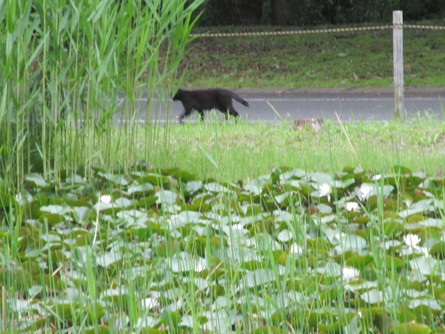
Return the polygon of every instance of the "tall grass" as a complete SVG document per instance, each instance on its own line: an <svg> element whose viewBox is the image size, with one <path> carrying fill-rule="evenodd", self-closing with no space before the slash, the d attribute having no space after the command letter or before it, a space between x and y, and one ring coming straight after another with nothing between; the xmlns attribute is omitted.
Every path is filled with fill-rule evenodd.
<svg viewBox="0 0 445 334"><path fill-rule="evenodd" d="M140 108L135 101L143 95L148 97L147 114L151 117L156 117L150 102L154 97L166 95L172 87L179 62L183 55L185 46L190 41L189 33L195 22L191 18L192 13L203 0L195 0L185 5L183 0L129 0L119 1L87 0L66 1L56 0L7 0L0 2L0 152L0 176L10 184L21 184L25 174L31 171L43 172L44 176L54 169L56 176L64 172L69 172L86 163L105 167L119 165L125 167L134 161L135 120ZM157 132L147 126L145 152L153 150ZM122 119L117 143L109 140L114 126L113 117ZM125 141L127 153L122 161L116 161L116 152Z"/></svg>

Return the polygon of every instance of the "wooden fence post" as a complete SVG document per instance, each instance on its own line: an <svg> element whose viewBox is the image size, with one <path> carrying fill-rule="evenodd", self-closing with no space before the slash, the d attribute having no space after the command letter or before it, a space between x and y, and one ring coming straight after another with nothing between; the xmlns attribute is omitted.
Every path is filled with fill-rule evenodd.
<svg viewBox="0 0 445 334"><path fill-rule="evenodd" d="M403 61L403 11L393 11L393 55L394 77L394 114L395 118L403 119L405 115L404 102L404 84Z"/></svg>

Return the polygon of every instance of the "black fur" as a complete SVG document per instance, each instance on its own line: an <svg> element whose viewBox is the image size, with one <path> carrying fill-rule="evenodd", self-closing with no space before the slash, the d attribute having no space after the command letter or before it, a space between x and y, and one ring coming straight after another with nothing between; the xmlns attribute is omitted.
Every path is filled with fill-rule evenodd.
<svg viewBox="0 0 445 334"><path fill-rule="evenodd" d="M183 118L187 117L195 109L200 115L201 119L204 119L204 111L206 110L217 109L226 115L227 119L229 114L237 118L240 114L233 108L232 99L234 99L245 106L249 106L248 102L243 99L233 92L225 89L216 88L214 89L192 90L187 90L179 89L172 99L181 101L184 107L184 112L179 117L179 122L182 123Z"/></svg>

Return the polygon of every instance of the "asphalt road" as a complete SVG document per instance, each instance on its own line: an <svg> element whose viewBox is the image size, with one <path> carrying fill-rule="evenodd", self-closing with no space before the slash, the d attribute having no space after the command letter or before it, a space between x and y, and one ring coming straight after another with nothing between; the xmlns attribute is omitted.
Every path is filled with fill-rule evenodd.
<svg viewBox="0 0 445 334"><path fill-rule="evenodd" d="M233 90L249 102L251 107L247 108L234 101L234 106L242 118L251 121L273 122L283 119L303 119L319 117L337 120L336 112L342 121L375 120L388 120L393 118L394 103L392 88L370 88L350 89L346 88L322 89L254 89L244 88ZM439 119L443 119L445 111L445 85L444 87L407 89L405 93L405 106L407 118L429 115L435 116ZM163 103L155 102L156 118L158 122L175 121L177 116L183 111L181 102L177 101L173 103L169 100ZM141 111L141 119L145 118L146 99L138 100ZM223 118L223 114L213 112L213 117ZM192 121L196 120L196 113L187 120ZM208 111L205 117L209 117Z"/></svg>

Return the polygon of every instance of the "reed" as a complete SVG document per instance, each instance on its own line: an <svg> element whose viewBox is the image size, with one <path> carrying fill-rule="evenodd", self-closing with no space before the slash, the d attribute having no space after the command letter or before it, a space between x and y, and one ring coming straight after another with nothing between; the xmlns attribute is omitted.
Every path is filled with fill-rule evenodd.
<svg viewBox="0 0 445 334"><path fill-rule="evenodd" d="M142 96L148 97L147 118L155 118L156 113L151 104L152 98L166 95L177 82L176 69L184 54L185 45L190 41L189 33L197 19L192 20L192 13L203 0L185 1L139 0L115 1L87 0L72 1L48 0L8 0L0 2L0 44L2 48L0 55L0 176L10 185L21 185L25 174L34 171L58 176L75 171L79 165L95 165L105 168L119 164L125 168L135 160L134 144L139 108L135 101ZM146 127L145 151L153 151L157 133L152 127ZM121 119L117 144L109 139L114 131L116 119ZM122 143L126 144L126 154L121 161L116 161L116 151L122 149Z"/></svg>

